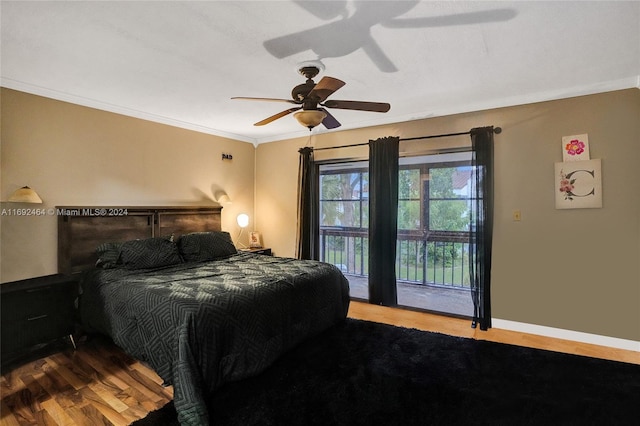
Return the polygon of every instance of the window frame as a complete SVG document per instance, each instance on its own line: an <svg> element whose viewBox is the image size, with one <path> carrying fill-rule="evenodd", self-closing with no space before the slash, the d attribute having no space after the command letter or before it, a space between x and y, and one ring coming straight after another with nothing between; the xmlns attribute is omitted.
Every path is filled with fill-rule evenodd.
<svg viewBox="0 0 640 426"><path fill-rule="evenodd" d="M469 202L473 201L473 197L470 193L468 197L452 198L430 198L430 185L431 179L425 179L423 185L423 201L426 214L422 218L425 222L423 229L425 237L430 241L445 241L468 242L471 230L464 231L430 230L430 222L431 206L430 201L435 200L459 200ZM471 159L467 160L461 160L441 162L437 162L425 164L427 172L430 176L430 169L436 169L466 167L472 168L472 164ZM473 176L473 169L471 169L471 176Z"/></svg>
<svg viewBox="0 0 640 426"><path fill-rule="evenodd" d="M420 225L418 229L404 229L398 228L398 234L406 238L433 241L447 241L464 242L468 241L471 230L461 231L431 230L429 226L431 210L431 200L438 200L430 197L429 188L431 169L443 168L472 167L472 163L470 159L427 162L418 162L400 165L399 170L419 169L420 173ZM365 181L361 178L360 182L361 188L358 200L348 199L322 199L322 185L320 181L319 199L320 214L322 214L322 202L335 202L358 201L360 205L359 214L359 226L325 226L320 223L319 227L325 231L340 230L359 236L368 231L368 221L366 227L363 226L364 205L368 203L369 197L364 197L363 185ZM368 174L368 167L363 166L368 160L355 160L350 161L320 164L319 179L321 180L324 175L353 173ZM473 202L473 197L470 193L468 197L450 198L450 200L460 200L468 202ZM413 157L402 157L401 160L422 157L428 158L432 156L437 156L442 154L430 154ZM399 198L398 201L419 201L413 198ZM350 163L354 166L341 167ZM461 152L471 154L471 150ZM323 166L330 166L323 170ZM474 172L471 168L472 177Z"/></svg>
<svg viewBox="0 0 640 426"><path fill-rule="evenodd" d="M319 213L322 214L322 202L336 202L355 201L359 202L359 226L338 226L322 225L322 220L319 221L319 225L320 229L328 230L335 229L342 229L346 231L360 233L366 232L368 229L368 219L367 222L367 226L363 228L363 214L365 201L367 205L366 207L368 210L368 203L369 197L364 198L363 195L365 192L363 187L364 183L363 175L368 173L368 168L364 167L338 168L323 171L322 167L320 167L319 176ZM327 175L352 174L357 173L361 174L360 183L360 191L359 198L355 199L345 199L341 198L337 199L324 199L322 192L322 176ZM356 163L360 163L363 161L357 161Z"/></svg>

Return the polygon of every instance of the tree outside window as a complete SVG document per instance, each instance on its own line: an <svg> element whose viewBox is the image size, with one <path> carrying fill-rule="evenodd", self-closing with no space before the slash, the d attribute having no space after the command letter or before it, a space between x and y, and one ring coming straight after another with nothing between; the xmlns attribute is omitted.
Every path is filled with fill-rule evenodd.
<svg viewBox="0 0 640 426"><path fill-rule="evenodd" d="M438 279L434 271L441 266L459 265L466 257L466 244L468 240L471 200L470 184L472 175L469 153L454 154L450 162L441 155L413 158L400 166L398 196L398 242L397 259L398 279L425 283ZM360 162L351 164L347 163L320 169L320 227L325 239L321 254L323 260L339 265L345 272L366 275L368 248L368 169L366 163ZM465 271L459 266L451 279L464 282Z"/></svg>

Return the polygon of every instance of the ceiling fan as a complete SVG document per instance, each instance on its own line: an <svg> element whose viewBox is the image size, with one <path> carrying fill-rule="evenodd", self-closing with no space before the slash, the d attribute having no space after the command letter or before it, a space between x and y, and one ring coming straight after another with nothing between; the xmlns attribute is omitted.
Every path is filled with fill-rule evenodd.
<svg viewBox="0 0 640 426"><path fill-rule="evenodd" d="M384 113L390 110L390 104L386 103L345 100L326 100L329 96L347 83L333 77L325 76L316 84L313 80L324 67L320 61L308 61L298 65L298 72L307 78L306 82L294 87L292 91L292 99L244 97L233 97L233 99L281 102L285 102L299 106L285 110L269 117L254 124L256 126L264 125L295 112L294 116L301 124L311 130L321 123L328 129L333 129L342 125L325 108L330 108L376 112Z"/></svg>

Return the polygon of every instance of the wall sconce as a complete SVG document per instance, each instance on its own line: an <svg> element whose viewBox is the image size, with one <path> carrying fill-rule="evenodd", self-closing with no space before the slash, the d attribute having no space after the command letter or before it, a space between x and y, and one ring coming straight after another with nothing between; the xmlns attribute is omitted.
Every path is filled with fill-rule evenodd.
<svg viewBox="0 0 640 426"><path fill-rule="evenodd" d="M13 194L9 197L8 202L27 203L36 203L40 204L44 202L42 200L39 196L34 190L27 186L23 186L25 187L20 188L13 192Z"/></svg>
<svg viewBox="0 0 640 426"><path fill-rule="evenodd" d="M239 214L237 217L237 222L239 227L241 228L239 234L237 238L237 243L243 248L247 248L246 245L242 244L240 241L240 237L242 233L243 230L248 226L249 222L249 217L248 215L243 213L244 214Z"/></svg>
<svg viewBox="0 0 640 426"><path fill-rule="evenodd" d="M230 198L225 191L217 191L215 194L215 199L217 203L222 204L231 204L231 200Z"/></svg>

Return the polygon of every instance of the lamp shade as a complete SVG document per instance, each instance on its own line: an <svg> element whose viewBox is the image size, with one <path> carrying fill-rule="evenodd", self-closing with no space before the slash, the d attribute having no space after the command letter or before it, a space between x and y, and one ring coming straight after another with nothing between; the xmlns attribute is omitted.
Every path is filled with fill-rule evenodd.
<svg viewBox="0 0 640 426"><path fill-rule="evenodd" d="M227 193L223 191L217 191L215 195L216 201L220 204L231 204L231 200Z"/></svg>
<svg viewBox="0 0 640 426"><path fill-rule="evenodd" d="M311 130L314 126L315 127L321 123L327 115L325 112L318 110L302 110L295 113L294 116L298 121L301 124Z"/></svg>
<svg viewBox="0 0 640 426"><path fill-rule="evenodd" d="M249 216L246 214L241 214L237 216L237 222L240 227L243 228L247 227L249 223Z"/></svg>
<svg viewBox="0 0 640 426"><path fill-rule="evenodd" d="M38 195L34 190L27 186L18 189L10 196L8 200L9 202L28 203L43 203L42 199Z"/></svg>

